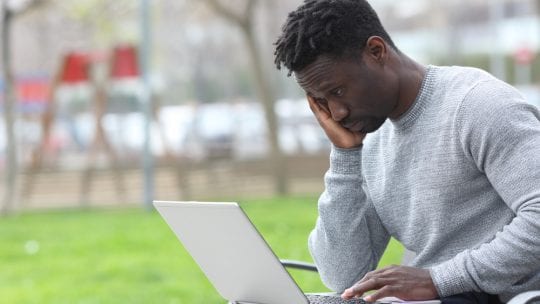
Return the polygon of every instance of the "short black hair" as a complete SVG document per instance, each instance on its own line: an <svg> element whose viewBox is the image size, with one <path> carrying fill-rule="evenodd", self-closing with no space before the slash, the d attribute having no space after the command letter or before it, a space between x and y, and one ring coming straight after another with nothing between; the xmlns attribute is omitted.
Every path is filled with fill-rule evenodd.
<svg viewBox="0 0 540 304"><path fill-rule="evenodd" d="M319 55L327 55L338 59L351 50L362 50L370 36L381 36L393 49L398 50L382 25L377 14L366 0L306 0L295 11L291 12L282 28L282 33L275 43L276 48L274 53L276 66L279 70L284 65L289 71L289 76L295 71L299 71L316 60Z"/></svg>

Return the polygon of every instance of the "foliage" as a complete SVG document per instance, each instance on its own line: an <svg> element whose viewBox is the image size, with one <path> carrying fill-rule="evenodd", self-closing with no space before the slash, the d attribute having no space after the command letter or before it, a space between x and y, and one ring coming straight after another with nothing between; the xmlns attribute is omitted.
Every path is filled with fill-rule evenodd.
<svg viewBox="0 0 540 304"><path fill-rule="evenodd" d="M490 54L481 53L481 54L462 55L454 60L450 58L444 57L434 59L434 64L441 65L455 65L476 67L490 72ZM516 70L518 66L515 62L514 55L510 54L511 55L505 55L503 59L505 68L505 74L506 78L505 81L511 84L516 84ZM531 63L531 78L532 84L538 83L540 80L540 66L539 53L534 53L534 59Z"/></svg>
<svg viewBox="0 0 540 304"><path fill-rule="evenodd" d="M156 212L148 212L138 209L116 210L68 210L25 214L0 219L0 259L3 265L0 274L0 291L3 303L224 303L164 222ZM280 258L311 260L306 245L306 238L314 223L316 216L316 198L287 198L240 202L254 223ZM305 291L320 291L325 289L314 273L293 271L293 276ZM399 263L402 248L393 241L382 263Z"/></svg>
<svg viewBox="0 0 540 304"><path fill-rule="evenodd" d="M138 32L136 27L130 26L126 26L122 20L128 17L138 16L138 1L120 0L113 1L99 0L82 0L74 1L54 0L56 6L64 11L66 15L71 18L73 22L79 23L84 26L95 29L93 39L94 44L101 47L107 47L116 41L125 42L133 42L137 40Z"/></svg>

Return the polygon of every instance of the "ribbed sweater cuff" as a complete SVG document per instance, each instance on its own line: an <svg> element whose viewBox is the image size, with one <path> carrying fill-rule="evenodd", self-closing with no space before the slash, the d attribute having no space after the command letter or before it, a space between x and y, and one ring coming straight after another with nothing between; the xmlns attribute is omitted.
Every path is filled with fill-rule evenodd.
<svg viewBox="0 0 540 304"><path fill-rule="evenodd" d="M362 146L356 148L346 149L336 147L332 145L330 156L330 172L340 174L359 174L361 171L361 154Z"/></svg>
<svg viewBox="0 0 540 304"><path fill-rule="evenodd" d="M459 268L454 261L450 260L435 266L429 269L433 282L438 292L440 297L444 297L466 292L473 291L468 286L465 279L460 274Z"/></svg>

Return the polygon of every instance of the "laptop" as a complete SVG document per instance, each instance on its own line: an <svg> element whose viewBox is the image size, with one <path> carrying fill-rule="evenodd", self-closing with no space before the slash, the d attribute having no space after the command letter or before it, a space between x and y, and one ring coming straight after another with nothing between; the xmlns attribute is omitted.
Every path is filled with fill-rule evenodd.
<svg viewBox="0 0 540 304"><path fill-rule="evenodd" d="M347 301L342 300L338 295L305 295L292 278L244 212L237 203L223 202L188 202L154 201L154 206L187 250L220 295L231 303L254 304L302 304L325 303L368 303L359 298ZM441 303L426 301L422 303Z"/></svg>

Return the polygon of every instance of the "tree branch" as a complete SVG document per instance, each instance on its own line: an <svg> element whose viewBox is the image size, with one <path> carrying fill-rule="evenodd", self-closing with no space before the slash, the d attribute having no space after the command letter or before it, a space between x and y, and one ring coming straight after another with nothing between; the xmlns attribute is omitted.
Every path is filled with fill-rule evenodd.
<svg viewBox="0 0 540 304"><path fill-rule="evenodd" d="M257 1L255 0L248 0L248 2L245 8L244 17L245 26L247 27L251 26L251 22L252 18L253 18L255 5Z"/></svg>
<svg viewBox="0 0 540 304"><path fill-rule="evenodd" d="M219 0L206 0L207 3L215 10L221 15L233 22L236 23L241 24L245 22L245 16L242 16L236 13L232 10L223 5Z"/></svg>
<svg viewBox="0 0 540 304"><path fill-rule="evenodd" d="M229 8L222 3L218 0L205 0L217 13L226 18L230 21L237 24L244 29L250 26L254 8L257 1L255 0L247 0L244 10L243 14L240 14Z"/></svg>
<svg viewBox="0 0 540 304"><path fill-rule="evenodd" d="M254 8L257 1L255 0L248 0L248 2L246 6L244 15L247 16L251 16L253 13Z"/></svg>
<svg viewBox="0 0 540 304"><path fill-rule="evenodd" d="M9 6L9 4L6 5L7 10L13 17L17 17L21 16L30 11L47 2L47 0L30 0L18 7Z"/></svg>

